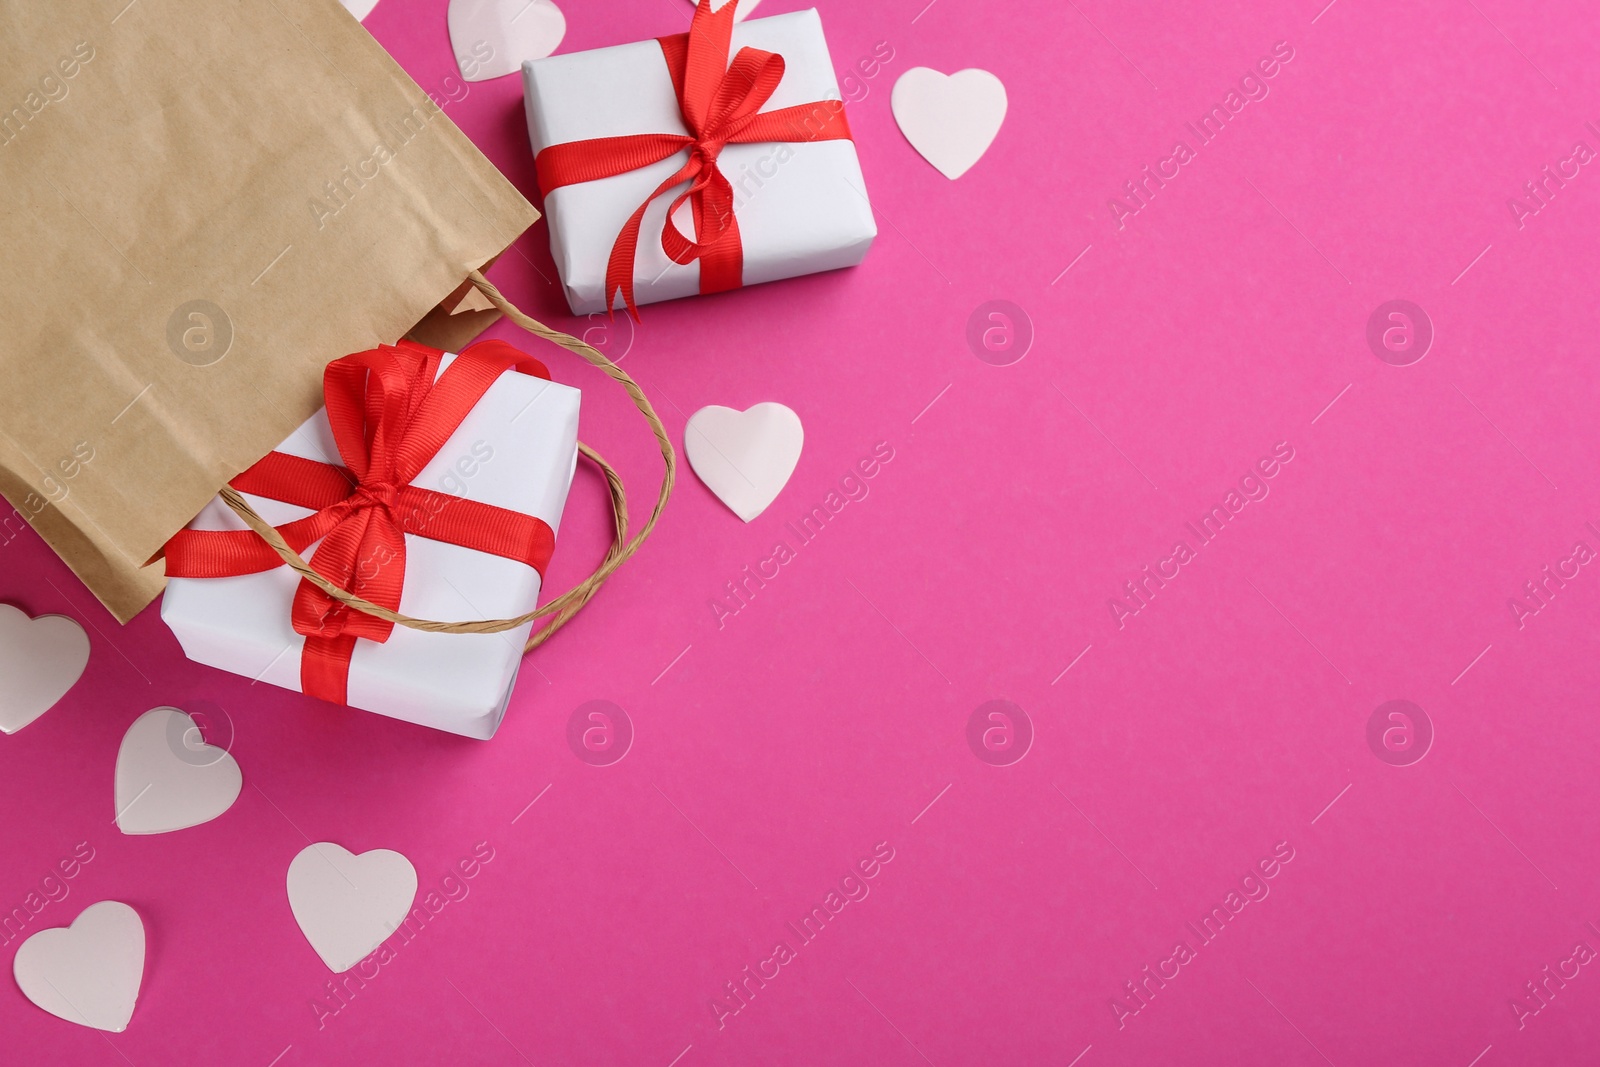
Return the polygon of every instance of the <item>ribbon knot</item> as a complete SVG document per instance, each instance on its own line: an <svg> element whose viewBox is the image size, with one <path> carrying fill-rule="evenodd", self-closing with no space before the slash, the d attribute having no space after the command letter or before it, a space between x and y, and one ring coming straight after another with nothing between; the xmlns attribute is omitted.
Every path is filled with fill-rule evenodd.
<svg viewBox="0 0 1600 1067"><path fill-rule="evenodd" d="M702 138L696 140L691 147L691 159L699 170L695 182L703 185L707 179L701 176L706 172L717 169L717 160L722 150L726 145L726 140Z"/></svg>
<svg viewBox="0 0 1600 1067"><path fill-rule="evenodd" d="M709 0L700 0L688 34L658 39L689 135L660 133L598 138L547 146L535 159L539 185L546 197L561 187L620 175L665 160L687 149L688 160L654 190L623 224L608 260L605 299L609 314L619 293L629 314L638 319L632 282L639 235L647 208L659 197L687 181L690 186L670 203L661 237L661 247L670 260L683 266L699 260L701 294L742 287L743 249L734 208L734 189L718 165L719 154L730 144L852 139L841 100L823 100L764 113L760 111L781 83L786 67L782 56L745 46L728 62L737 0L730 0L714 12ZM686 203L692 208L694 239L681 232L674 216Z"/></svg>
<svg viewBox="0 0 1600 1067"><path fill-rule="evenodd" d="M411 484L441 449L494 381L507 370L549 379L545 366L500 340L471 344L439 375L443 352L407 341L335 360L324 372L324 394L328 421L344 465L337 466L274 451L231 482L235 490L311 509L310 515L275 528L298 554L318 544L308 563L330 583L381 606L398 612L405 580L407 535L420 536L523 562L543 575L555 543L551 527L536 517ZM357 639L387 642L394 624L346 605L302 578L290 607L293 630L305 638L301 661L302 692L345 704L350 660ZM183 530L163 550L169 578L211 578L257 573L283 565L277 553L252 530Z"/></svg>
<svg viewBox="0 0 1600 1067"><path fill-rule="evenodd" d="M393 483L381 482L364 482L358 485L355 492L347 502L357 509L375 507L390 511L396 503L399 490Z"/></svg>

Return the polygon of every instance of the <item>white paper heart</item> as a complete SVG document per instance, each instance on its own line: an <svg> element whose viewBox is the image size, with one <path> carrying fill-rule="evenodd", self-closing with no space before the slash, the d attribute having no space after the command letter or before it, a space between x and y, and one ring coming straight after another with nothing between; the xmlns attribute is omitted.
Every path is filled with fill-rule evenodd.
<svg viewBox="0 0 1600 1067"><path fill-rule="evenodd" d="M898 78L891 93L891 109L905 137L919 153L950 179L958 179L984 155L1000 130L1008 105L1005 87L997 77L988 71L972 68L947 76L928 67L913 67Z"/></svg>
<svg viewBox="0 0 1600 1067"><path fill-rule="evenodd" d="M566 19L553 0L450 0L447 19L452 47L463 77L468 81L489 80L519 71L523 62L548 57L558 47L566 32Z"/></svg>
<svg viewBox="0 0 1600 1067"><path fill-rule="evenodd" d="M230 809L242 789L242 775L238 764L226 750L206 744L192 718L178 708L162 707L146 712L125 733L117 758L115 776L116 823L123 833L133 835L157 834L183 829L211 821Z"/></svg>
<svg viewBox="0 0 1600 1067"><path fill-rule="evenodd" d="M321 841L302 850L290 864L286 881L291 909L304 935L325 964L334 972L345 972L370 954L401 925L413 903L419 883L414 867L403 854L380 848L356 856L337 844Z"/></svg>
<svg viewBox="0 0 1600 1067"><path fill-rule="evenodd" d="M763 402L743 412L717 405L701 408L689 419L685 431L685 452L691 466L702 482L746 523L754 519L772 503L792 475L802 452L804 436L801 420L793 410L776 402Z"/></svg>
<svg viewBox="0 0 1600 1067"><path fill-rule="evenodd" d="M12 734L28 725L57 703L82 675L89 659L90 645L83 628L74 619L57 615L45 615L35 619L13 606L0 604L0 732Z"/></svg>
<svg viewBox="0 0 1600 1067"><path fill-rule="evenodd" d="M142 981L145 957L145 930L136 910L118 901L100 901L83 910L70 926L42 930L25 941L18 950L13 963L14 979L26 998L46 1012L75 1024L113 1032L123 1032L133 1013Z"/></svg>
<svg viewBox="0 0 1600 1067"><path fill-rule="evenodd" d="M760 2L760 0L740 0L739 9L735 12L735 23L743 21ZM733 0L713 0L711 7L714 13ZM698 0L687 0L691 7L698 7Z"/></svg>
<svg viewBox="0 0 1600 1067"><path fill-rule="evenodd" d="M355 17L359 20L363 20L375 7L379 0L340 0L341 4Z"/></svg>

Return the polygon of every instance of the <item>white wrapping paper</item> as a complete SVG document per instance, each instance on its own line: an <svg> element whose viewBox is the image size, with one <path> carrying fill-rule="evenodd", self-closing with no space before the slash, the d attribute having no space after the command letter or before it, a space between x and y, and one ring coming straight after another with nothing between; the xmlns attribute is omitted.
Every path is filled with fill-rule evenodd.
<svg viewBox="0 0 1600 1067"><path fill-rule="evenodd" d="M412 484L533 515L557 530L576 465L580 391L522 373L503 373ZM347 681L349 706L473 738L491 738L503 717L532 623L500 634L435 634L396 625L388 642L357 641ZM286 566L264 573L222 578L169 580L160 612L191 660L300 692L300 662L304 639L291 628L291 604L300 578ZM405 581L399 611L414 617L447 621L510 618L535 607L541 583L538 573L523 563L407 533ZM325 412L319 411L278 447L278 451L337 465L340 459ZM244 522L217 498L190 525L190 529L246 529ZM266 521L278 526L311 513L283 502L247 495L246 499Z"/></svg>
<svg viewBox="0 0 1600 1067"><path fill-rule="evenodd" d="M735 210L744 249L743 282L747 285L856 265L864 258L877 232L853 141L729 145L719 155L719 166L735 189ZM549 145L601 137L648 133L687 134L660 45L651 40L525 62L523 73L530 139L535 154ZM688 159L688 150L630 173L554 190L545 199L553 256L574 314L605 311L605 273L612 246L623 224L660 182L674 173ZM746 45L783 55L787 71L763 112L841 97L817 11L806 10L739 23L733 30L730 56ZM699 264L673 264L659 244L667 207L686 184L656 200L644 217L634 270L635 300L640 305L699 293ZM679 228L692 235L692 216L686 204L678 215Z"/></svg>

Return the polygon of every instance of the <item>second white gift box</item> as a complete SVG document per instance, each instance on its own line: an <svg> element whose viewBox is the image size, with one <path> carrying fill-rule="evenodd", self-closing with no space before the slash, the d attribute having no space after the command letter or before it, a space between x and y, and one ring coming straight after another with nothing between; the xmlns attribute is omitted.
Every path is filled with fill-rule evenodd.
<svg viewBox="0 0 1600 1067"><path fill-rule="evenodd" d="M396 611L415 618L459 620L515 618L533 609L576 465L580 391L548 380L543 366L501 341L473 344L459 357L408 343L335 362L393 353L405 368L421 367L428 376L379 402L367 386L364 404L340 401L330 373L328 400L345 432L337 436L327 408L310 418L272 454L235 482L249 504L327 578L328 560L342 559L356 594L378 602L385 587L398 597ZM169 577L160 613L190 659L295 691L327 688L329 672L345 671L343 704L473 738L491 738L505 711L532 623L500 633L433 633L395 625L384 640L313 637L309 658L305 629L371 628L372 618L324 601L325 616L306 624L302 580L268 550L219 497L167 546L168 572L225 575ZM290 486L309 507L247 490L263 479ZM391 522L405 532L399 561L392 543L364 524ZM404 470L425 457L422 468L403 486L385 482L385 469ZM332 523L331 531L300 548L294 532L317 533ZM374 357L367 362L394 378L392 366ZM237 531L227 540L189 532Z"/></svg>
<svg viewBox="0 0 1600 1067"><path fill-rule="evenodd" d="M689 34L524 62L526 113L550 230L552 251L572 312L584 315L624 306L624 293L643 304L860 264L877 232L818 13L813 9L733 24L735 0L713 10L711 0L700 0ZM662 244L670 207L677 202L673 220L689 246L671 258ZM633 242L628 237L629 222L642 207ZM661 189L676 174L681 181Z"/></svg>

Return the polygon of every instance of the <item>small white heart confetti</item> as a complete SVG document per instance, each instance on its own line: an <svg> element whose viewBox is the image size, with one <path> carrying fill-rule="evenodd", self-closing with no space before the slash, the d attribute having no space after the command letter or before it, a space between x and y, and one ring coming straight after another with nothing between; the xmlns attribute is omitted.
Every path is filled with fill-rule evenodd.
<svg viewBox="0 0 1600 1067"><path fill-rule="evenodd" d="M164 706L145 713L128 730L119 749L115 775L116 823L123 833L132 835L164 833L206 823L229 810L242 789L242 774L236 761L226 750L206 744L191 716L180 710Z"/></svg>
<svg viewBox="0 0 1600 1067"><path fill-rule="evenodd" d="M484 81L517 72L524 61L545 58L553 53L565 36L566 19L553 0L451 0L447 17L450 39L462 76L468 81Z"/></svg>
<svg viewBox="0 0 1600 1067"><path fill-rule="evenodd" d="M982 69L967 69L948 76L927 67L915 67L902 74L893 87L890 107L901 130L913 147L948 178L955 180L977 163L995 140L1007 112L1008 102L1005 87L995 75Z"/></svg>
<svg viewBox="0 0 1600 1067"><path fill-rule="evenodd" d="M142 982L145 957L145 930L135 909L116 901L102 901L87 907L69 926L43 930L26 940L18 950L13 965L14 979L25 996L44 1011L75 1024L113 1032L124 1031L133 1013Z"/></svg>
<svg viewBox="0 0 1600 1067"><path fill-rule="evenodd" d="M0 603L0 690L0 731L11 735L31 723L55 705L81 677L89 659L90 645L84 630L75 620L59 615L45 615L34 619L15 607Z"/></svg>
<svg viewBox="0 0 1600 1067"><path fill-rule="evenodd" d="M685 430L685 450L689 463L702 482L743 520L749 522L762 513L773 501L789 480L800 458L804 439L802 421L793 410L777 402L758 403L744 412L717 405L701 408L689 420Z"/></svg>
<svg viewBox="0 0 1600 1067"><path fill-rule="evenodd" d="M321 842L307 846L292 861L287 874L287 890L292 912L307 940L331 971L344 972L357 964L401 926L415 898L418 882L414 867L404 855L382 848L355 855L336 843Z"/></svg>

